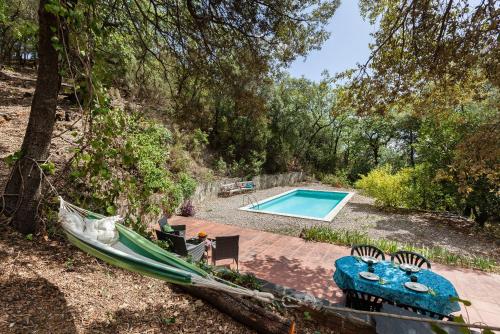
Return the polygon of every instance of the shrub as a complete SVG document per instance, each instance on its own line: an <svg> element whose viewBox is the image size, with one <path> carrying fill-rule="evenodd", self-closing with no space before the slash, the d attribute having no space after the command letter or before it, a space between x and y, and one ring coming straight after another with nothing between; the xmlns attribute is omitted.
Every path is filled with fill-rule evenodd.
<svg viewBox="0 0 500 334"><path fill-rule="evenodd" d="M195 215L195 210L194 205L193 205L191 200L186 200L182 205L180 209L180 215L186 217L190 217Z"/></svg>
<svg viewBox="0 0 500 334"><path fill-rule="evenodd" d="M186 173L179 173L177 177L178 186L180 187L182 194L182 198L186 199L190 198L193 194L196 188L197 184L195 180L189 175Z"/></svg>
<svg viewBox="0 0 500 334"><path fill-rule="evenodd" d="M218 157L220 158L216 160L214 164L214 168L217 173L221 175L225 175L227 174L227 170L228 168L226 163L222 157Z"/></svg>
<svg viewBox="0 0 500 334"><path fill-rule="evenodd" d="M345 188L350 187L350 181L348 180L347 173L344 171L338 171L334 174L328 174L324 175L320 178L322 183L330 185L334 187Z"/></svg>
<svg viewBox="0 0 500 334"><path fill-rule="evenodd" d="M254 176L261 174L263 165L266 158L265 152L259 152L252 150L249 155L245 159L243 158L238 161L234 161L231 165L230 170L232 176L237 176L249 179Z"/></svg>
<svg viewBox="0 0 500 334"><path fill-rule="evenodd" d="M164 127L146 119L135 113L127 113L122 110L102 106L93 110L92 136L83 150L78 149L72 163L70 176L73 188L72 198L75 203L89 208L90 210L110 215L115 215L119 204L127 209L124 215L125 223L139 233L148 236L147 220L163 212L172 212L187 198L193 193L196 184L192 178L185 173L174 174L168 169L169 155L172 140L170 132Z"/></svg>
<svg viewBox="0 0 500 334"><path fill-rule="evenodd" d="M447 211L456 209L457 204L449 189L449 183L437 174L425 164L418 164L413 168L404 168L395 173L391 173L391 165L386 165L373 170L355 183L356 187L364 190L366 194L376 199L376 204L381 206L407 208L428 209L438 211Z"/></svg>
<svg viewBox="0 0 500 334"><path fill-rule="evenodd" d="M408 207L408 200L410 196L410 191L408 186L411 181L411 169L407 168L401 170L397 173L393 174L391 172L391 166L387 165L375 169L363 176L355 183L356 187L364 190L367 195L375 198L377 205L392 207Z"/></svg>

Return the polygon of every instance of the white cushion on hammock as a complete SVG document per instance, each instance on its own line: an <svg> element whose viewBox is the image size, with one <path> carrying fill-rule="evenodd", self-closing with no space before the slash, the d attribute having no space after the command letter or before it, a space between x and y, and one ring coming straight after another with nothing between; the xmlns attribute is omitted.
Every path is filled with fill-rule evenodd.
<svg viewBox="0 0 500 334"><path fill-rule="evenodd" d="M119 239L119 235L115 227L115 223L121 220L121 216L114 216L112 217L106 217L101 219L95 220L91 220L85 219L85 229L82 233L87 237L99 241L106 244L111 244L115 243Z"/></svg>
<svg viewBox="0 0 500 334"><path fill-rule="evenodd" d="M65 228L66 228L72 232L78 234L82 234L84 231L84 223L80 217L80 216L70 212L65 212L61 214L60 215L60 219Z"/></svg>

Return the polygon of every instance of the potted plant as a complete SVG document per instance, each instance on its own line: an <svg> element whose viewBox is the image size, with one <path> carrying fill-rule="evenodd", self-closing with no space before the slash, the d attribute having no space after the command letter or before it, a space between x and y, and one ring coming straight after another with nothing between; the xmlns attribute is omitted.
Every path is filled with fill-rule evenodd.
<svg viewBox="0 0 500 334"><path fill-rule="evenodd" d="M203 231L200 231L198 234L198 238L200 242L205 242L207 238L207 233Z"/></svg>

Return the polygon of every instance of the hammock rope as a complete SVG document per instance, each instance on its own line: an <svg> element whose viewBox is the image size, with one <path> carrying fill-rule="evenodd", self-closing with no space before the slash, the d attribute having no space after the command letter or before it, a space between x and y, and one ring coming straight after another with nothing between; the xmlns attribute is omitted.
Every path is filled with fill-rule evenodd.
<svg viewBox="0 0 500 334"><path fill-rule="evenodd" d="M274 298L273 294L256 290L252 290L233 284L224 283L190 263L181 259L120 224L116 223L116 230L120 236L120 240L113 244L108 244L95 240L72 228L71 222L81 223L86 228L90 221L100 220L114 217L107 217L79 207L68 202L59 196L60 203L59 216L62 226L71 243L84 251L110 264L176 284L191 285L218 290L237 295L250 297L265 302L272 302ZM120 242L122 238L135 242L135 246L145 248L141 255L133 249L128 250L126 245ZM149 258L146 254L155 255Z"/></svg>

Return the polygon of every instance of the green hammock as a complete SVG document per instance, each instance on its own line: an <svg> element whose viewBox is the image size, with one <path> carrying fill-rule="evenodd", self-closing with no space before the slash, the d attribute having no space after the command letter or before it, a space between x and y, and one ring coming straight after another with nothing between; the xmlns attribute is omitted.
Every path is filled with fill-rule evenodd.
<svg viewBox="0 0 500 334"><path fill-rule="evenodd" d="M247 289L227 282L221 281L194 265L165 250L137 233L114 221L119 220L119 217L106 217L78 207L65 201L60 197L59 218L69 241L81 250L110 264L130 271L176 284L198 286L221 290L235 294L249 296L268 302L273 300L272 294ZM107 238L105 242L90 231L96 226L105 221L108 229L104 232L115 236L112 238Z"/></svg>

